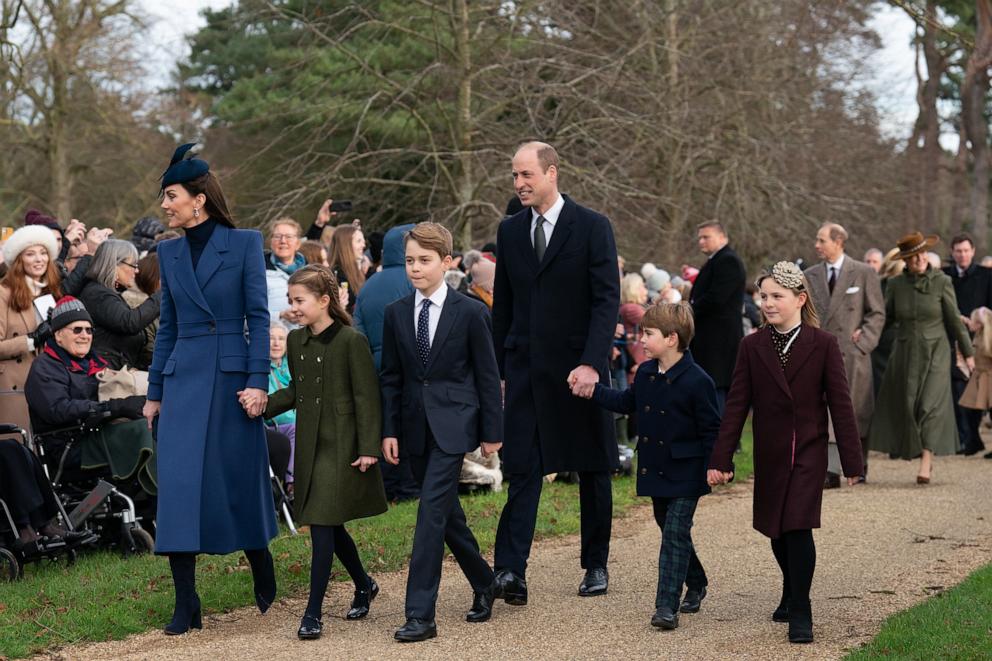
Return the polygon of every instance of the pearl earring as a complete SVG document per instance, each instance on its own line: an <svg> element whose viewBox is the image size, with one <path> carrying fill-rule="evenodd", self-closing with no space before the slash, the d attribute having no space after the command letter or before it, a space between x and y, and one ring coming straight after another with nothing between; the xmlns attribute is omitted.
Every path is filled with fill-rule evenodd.
<svg viewBox="0 0 992 661"><path fill-rule="evenodd" d="M198 218L199 216L199 210L198 208L194 208L193 212L194 218Z"/></svg>

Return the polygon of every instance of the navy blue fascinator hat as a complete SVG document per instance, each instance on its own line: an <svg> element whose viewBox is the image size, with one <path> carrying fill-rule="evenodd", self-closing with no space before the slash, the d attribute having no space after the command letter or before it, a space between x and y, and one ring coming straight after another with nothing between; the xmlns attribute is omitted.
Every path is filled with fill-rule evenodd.
<svg viewBox="0 0 992 661"><path fill-rule="evenodd" d="M195 157L202 148L202 144L196 143L186 143L177 148L166 171L162 174L162 190L171 185L181 183L186 183L206 175L209 171L209 163Z"/></svg>

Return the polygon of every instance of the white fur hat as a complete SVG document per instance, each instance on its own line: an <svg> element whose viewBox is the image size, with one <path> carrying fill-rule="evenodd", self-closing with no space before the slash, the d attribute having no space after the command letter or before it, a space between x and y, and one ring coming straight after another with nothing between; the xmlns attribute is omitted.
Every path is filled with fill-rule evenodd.
<svg viewBox="0 0 992 661"><path fill-rule="evenodd" d="M52 230L42 225L28 225L18 229L1 245L5 264L11 265L24 250L31 246L42 245L48 252L50 259L55 260L59 257L56 239Z"/></svg>

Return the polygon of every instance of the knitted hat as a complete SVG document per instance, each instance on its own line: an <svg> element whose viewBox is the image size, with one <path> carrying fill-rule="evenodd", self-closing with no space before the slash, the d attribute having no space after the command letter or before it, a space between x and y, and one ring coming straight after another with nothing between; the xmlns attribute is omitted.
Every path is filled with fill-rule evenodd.
<svg viewBox="0 0 992 661"><path fill-rule="evenodd" d="M29 247L39 245L46 249L50 259L54 260L59 257L58 246L54 234L46 225L38 224L33 224L17 229L3 244L2 249L4 262L11 266L20 254Z"/></svg>
<svg viewBox="0 0 992 661"><path fill-rule="evenodd" d="M50 311L50 322L53 332L65 327L71 323L78 321L88 321L92 325L92 319L81 301L71 296L65 296L57 301L56 306Z"/></svg>
<svg viewBox="0 0 992 661"><path fill-rule="evenodd" d="M139 252L144 251L149 251L154 245L154 238L166 229L164 225L155 218L150 216L146 216L138 220L134 228L131 241L138 248Z"/></svg>
<svg viewBox="0 0 992 661"><path fill-rule="evenodd" d="M31 209L26 212L24 223L25 226L34 225L41 225L56 230L61 230L61 227L56 219L41 212L35 209Z"/></svg>

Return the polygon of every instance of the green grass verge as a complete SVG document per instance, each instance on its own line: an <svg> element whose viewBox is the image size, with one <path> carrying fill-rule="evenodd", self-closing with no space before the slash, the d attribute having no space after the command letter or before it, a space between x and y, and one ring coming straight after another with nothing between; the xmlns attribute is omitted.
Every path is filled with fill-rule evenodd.
<svg viewBox="0 0 992 661"><path fill-rule="evenodd" d="M20 658L55 647L90 641L113 640L163 626L171 617L173 602L172 584L167 561L157 556L124 558L105 552L85 555L72 567L56 564L30 564L22 581L0 584L0 658ZM417 504L409 502L393 506L383 515L347 524L370 574L403 569L409 560ZM254 603L249 569L242 554L223 556L200 556L197 569L197 587L207 612L225 612ZM537 539L579 533L580 518L577 485L555 483L545 486L539 512L536 535ZM280 595L304 593L308 587L310 553L309 536L281 534L270 546L276 561ZM492 550L498 519L507 495L505 491L461 498L469 523L484 553ZM617 478L613 483L615 516L623 517L631 508L647 500L636 498L633 478ZM735 455L739 476L750 475L750 429L746 431L743 452Z"/></svg>
<svg viewBox="0 0 992 661"><path fill-rule="evenodd" d="M932 597L914 607L891 616L884 623L878 635L865 646L845 657L849 661L867 661L876 659L933 661L938 660L992 659L992 575L992 564L978 570L956 587Z"/></svg>

